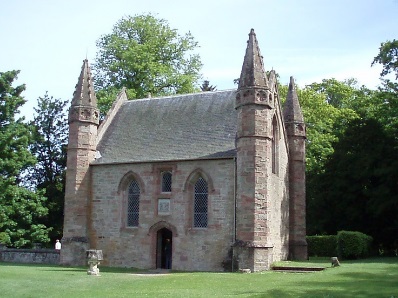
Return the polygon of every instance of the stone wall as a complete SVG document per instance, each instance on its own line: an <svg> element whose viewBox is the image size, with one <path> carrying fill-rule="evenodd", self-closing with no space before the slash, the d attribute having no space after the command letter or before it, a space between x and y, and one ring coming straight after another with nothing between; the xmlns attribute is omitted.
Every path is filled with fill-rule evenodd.
<svg viewBox="0 0 398 298"><path fill-rule="evenodd" d="M23 249L5 248L0 250L0 262L21 263L44 264L59 264L60 258L60 251L53 249Z"/></svg>
<svg viewBox="0 0 398 298"><path fill-rule="evenodd" d="M288 152L286 136L282 121L282 116L279 104L275 106L271 101L265 105L266 101L259 102L262 98L271 99L272 94L265 96L261 95L266 89L258 92L250 89L238 90L237 101L238 116L237 149L237 181L236 196L237 204L236 211L237 239L234 249L234 254L238 257L240 269L249 269L253 271L268 270L273 262L287 259L289 239L289 223ZM275 94L275 99L279 98Z"/></svg>
<svg viewBox="0 0 398 298"><path fill-rule="evenodd" d="M103 251L104 255L104 265L134 267L143 269L156 268L156 243L157 231L164 227L172 231L172 269L181 270L216 271L223 271L222 262L227 258L229 250L234 240L234 172L235 164L233 159L223 159L219 160L205 160L159 163L124 164L118 165L97 165L92 167L93 191L91 210L92 229L90 235L90 246ZM193 185L200 174L208 183L208 228L193 228ZM128 187L133 178L139 183L141 192L140 202L139 227L126 227L127 201ZM168 193L161 193L161 171L170 171L172 175L172 191ZM170 199L170 212L165 214L158 214L158 199Z"/></svg>

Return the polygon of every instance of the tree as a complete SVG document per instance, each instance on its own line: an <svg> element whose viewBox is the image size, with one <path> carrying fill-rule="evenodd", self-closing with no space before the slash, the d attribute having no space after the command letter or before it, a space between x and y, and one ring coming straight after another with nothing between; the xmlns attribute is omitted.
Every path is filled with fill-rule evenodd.
<svg viewBox="0 0 398 298"><path fill-rule="evenodd" d="M376 99L378 103L378 109L374 110L375 117L377 117L389 128L389 132L393 134L397 139L398 127L398 121L397 117L398 113L398 83L384 78L390 73L395 72L395 79L398 80L398 40L391 41L387 41L381 44L378 55L373 59L372 66L376 63L382 64L383 68L380 75L382 78L382 84L379 88Z"/></svg>
<svg viewBox="0 0 398 298"><path fill-rule="evenodd" d="M19 109L26 102L20 94L25 90L25 86L21 85L14 88L12 85L17 78L19 71L10 71L6 72L0 72L0 230L1 240L8 245L17 247L28 246L35 242L40 242L44 243L49 241L48 235L49 229L40 223L40 219L47 214L48 210L44 205L45 199L40 191L32 191L22 186L22 181L26 178L20 175L25 169L35 163L35 158L29 151L29 146L32 137L32 133L28 125L24 123L23 117L17 119L17 115L20 113Z"/></svg>
<svg viewBox="0 0 398 298"><path fill-rule="evenodd" d="M397 87L392 81L384 80L383 85L376 90L370 90L364 86L358 87L355 80L338 81L334 79L326 79L319 83L314 83L308 86L299 94L308 128L307 133L307 230L309 234L322 233L334 234L339 230L356 230L372 235L376 242L393 249L393 243L398 230L398 222L395 215L398 211L397 197L398 165L396 158L398 151L398 121L396 116L398 112ZM319 96L323 97L324 103Z"/></svg>
<svg viewBox="0 0 398 298"><path fill-rule="evenodd" d="M48 214L42 221L43 224L53 228L50 235L53 242L62 236L63 218L64 196L65 171L66 165L66 150L68 134L67 120L65 110L68 101L64 101L50 97L47 93L42 97L38 98L35 110L34 120L30 124L34 129L34 140L30 148L32 153L36 156L37 162L29 171L29 178L30 186L36 189L45 191L45 196L47 197L46 206L49 210Z"/></svg>
<svg viewBox="0 0 398 298"><path fill-rule="evenodd" d="M378 87L378 92L375 94L372 109L370 109L369 114L371 114L374 119L378 119L379 121L384 127L389 134L393 136L398 140L398 83L393 82L389 80L383 80L382 85Z"/></svg>
<svg viewBox="0 0 398 298"><path fill-rule="evenodd" d="M101 36L97 42L98 51L93 68L96 74L95 88L98 93L98 101L102 113L102 106L109 106L113 99L108 97L114 95L116 90L126 87L129 98L143 98L149 95L158 96L179 93L186 93L195 91L195 85L200 77L199 71L202 66L199 55L192 53L198 46L191 33L187 33L183 36L179 35L175 29L171 29L167 21L163 19L158 19L150 14L143 15L127 16L122 18L114 25L112 33Z"/></svg>
<svg viewBox="0 0 398 298"><path fill-rule="evenodd" d="M296 86L296 88L305 120L307 131L306 158L307 168L306 166L307 176L316 175L324 171L324 165L327 159L333 152L333 143L337 141L339 131L343 130L349 120L359 117L353 110L346 108L338 108L328 102L328 95L325 91L324 86L321 90L315 83L302 89ZM279 88L282 99L286 98L287 90L286 85ZM330 79L334 82L336 80Z"/></svg>
<svg viewBox="0 0 398 298"><path fill-rule="evenodd" d="M331 105L337 108L351 108L350 103L357 101L362 94L361 90L357 88L357 80L353 79L353 78L342 81L339 81L333 78L329 79L323 79L321 83L313 83L309 85L309 87L319 93L326 95L326 101Z"/></svg>
<svg viewBox="0 0 398 298"><path fill-rule="evenodd" d="M325 204L325 198L324 187L320 187L321 183L327 183L323 180L327 179L331 186L338 179L339 173L335 172L331 172L331 168L328 167L330 159L335 155L336 145L340 143L340 139L344 136L346 129L357 119L361 117L354 107L360 107L362 103L370 104L373 93L363 87L357 88L355 80L339 81L332 79L326 79L319 83L314 83L302 89L297 87L298 95L303 112L307 128L306 159L307 219L307 230L309 234L328 232L327 225L335 222L331 220L338 217L338 215L329 215L329 209ZM281 99L285 97L287 87L282 85L279 89L281 93ZM340 218L343 227L346 222L344 218Z"/></svg>
<svg viewBox="0 0 398 298"><path fill-rule="evenodd" d="M387 41L383 43L381 43L381 45L379 49L379 53L374 59L372 63L372 67L375 63L379 63L383 65L383 68L381 73L380 74L381 77L384 77L390 73L395 72L395 78L398 79L398 40L393 39L395 40L391 41Z"/></svg>
<svg viewBox="0 0 398 298"><path fill-rule="evenodd" d="M398 210L398 163L396 159L398 153L396 141L393 137L386 134L382 125L375 119L358 119L350 122L343 134L339 137L339 141L334 144L334 152L329 158L325 165L325 171L317 176L314 180L318 195L318 199L312 207L309 217L313 229L312 233L321 232L333 234L342 229L360 231L372 236L377 243L392 247L398 231L398 220L396 215Z"/></svg>

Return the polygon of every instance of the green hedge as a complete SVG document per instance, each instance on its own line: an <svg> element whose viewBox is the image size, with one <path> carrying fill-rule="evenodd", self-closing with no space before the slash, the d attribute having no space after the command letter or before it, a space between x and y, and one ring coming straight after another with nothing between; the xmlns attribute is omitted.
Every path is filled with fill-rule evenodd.
<svg viewBox="0 0 398 298"><path fill-rule="evenodd" d="M349 259L355 259L367 257L369 255L370 251L371 244L373 239L369 236L360 232L346 231L339 231L337 234L338 254L340 258Z"/></svg>
<svg viewBox="0 0 398 298"><path fill-rule="evenodd" d="M328 257L337 256L337 236L335 235L322 235L318 236L307 236L308 251L308 255L311 256L326 256Z"/></svg>
<svg viewBox="0 0 398 298"><path fill-rule="evenodd" d="M308 256L314 256L327 257L338 256L345 259L354 259L363 258L369 256L370 252L371 244L373 239L369 236L360 232L350 231L340 231L335 235L307 236L308 252Z"/></svg>

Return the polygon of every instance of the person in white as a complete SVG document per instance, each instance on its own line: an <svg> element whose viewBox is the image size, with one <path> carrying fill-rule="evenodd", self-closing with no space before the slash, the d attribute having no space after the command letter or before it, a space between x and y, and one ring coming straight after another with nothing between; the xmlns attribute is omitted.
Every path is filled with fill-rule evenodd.
<svg viewBox="0 0 398 298"><path fill-rule="evenodd" d="M57 238L55 245L55 249L60 250L61 248L61 244L59 240Z"/></svg>

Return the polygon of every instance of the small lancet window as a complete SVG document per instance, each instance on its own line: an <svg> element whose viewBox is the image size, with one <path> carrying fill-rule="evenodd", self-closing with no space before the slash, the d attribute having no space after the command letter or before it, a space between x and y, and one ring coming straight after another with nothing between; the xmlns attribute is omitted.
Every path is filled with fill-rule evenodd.
<svg viewBox="0 0 398 298"><path fill-rule="evenodd" d="M139 185L136 180L133 180L130 184L128 191L128 198L127 219L127 226L131 227L135 227L138 226L139 222L139 209L140 193L140 189Z"/></svg>
<svg viewBox="0 0 398 298"><path fill-rule="evenodd" d="M201 228L206 228L208 225L208 183L201 177L200 177L195 184L194 193L194 227Z"/></svg>
<svg viewBox="0 0 398 298"><path fill-rule="evenodd" d="M162 174L162 178L161 191L164 192L171 192L172 182L172 176L171 172L163 172Z"/></svg>
<svg viewBox="0 0 398 298"><path fill-rule="evenodd" d="M272 127L272 144L271 148L272 162L272 173L277 174L278 172L278 144L279 140L278 127L276 117L273 118Z"/></svg>

